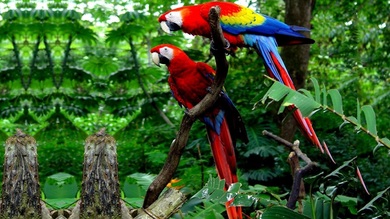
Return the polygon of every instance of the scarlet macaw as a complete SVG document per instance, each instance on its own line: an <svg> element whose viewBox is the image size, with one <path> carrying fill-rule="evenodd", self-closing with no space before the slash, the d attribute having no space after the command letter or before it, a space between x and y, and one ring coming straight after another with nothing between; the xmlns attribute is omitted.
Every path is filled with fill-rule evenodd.
<svg viewBox="0 0 390 219"><path fill-rule="evenodd" d="M239 113L226 93L222 91L215 105L203 115L200 119L206 126L209 143L210 143L218 174L221 179L225 179L225 190L232 184L238 181L236 173L236 161L234 149L237 138L247 143L248 139L244 124ZM169 74L168 82L173 95L180 105L185 107L186 109L190 109L202 100L207 93L214 79L215 73L214 69L205 63L192 61L181 49L169 44L162 44L151 49L152 57L153 62L157 65L164 64L168 67ZM230 219L242 218L241 207L230 207L232 200L228 200L226 203L227 212Z"/></svg>
<svg viewBox="0 0 390 219"><path fill-rule="evenodd" d="M210 2L196 5L180 7L166 12L160 16L158 20L161 26L164 31L170 33L170 31L183 30L183 32L194 35L199 35L210 38L210 27L208 21L208 16L210 8L214 6L219 6L221 10L220 15L221 25L225 39L229 42L231 48L234 50L238 47L253 47L262 58L267 71L270 76L289 87L295 90L295 87L279 54L277 48L278 45L286 45L313 44L315 40L309 39L296 31L308 31L305 27L290 26L273 18L259 14L248 8L229 2ZM288 108L292 110L294 117L298 123L301 130L306 137L323 152L323 149L313 128L309 118L304 118L299 110L292 106Z"/></svg>

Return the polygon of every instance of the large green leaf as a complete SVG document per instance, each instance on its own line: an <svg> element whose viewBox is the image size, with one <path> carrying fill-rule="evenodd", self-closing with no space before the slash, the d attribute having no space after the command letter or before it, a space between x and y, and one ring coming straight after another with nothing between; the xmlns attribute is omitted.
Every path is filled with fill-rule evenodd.
<svg viewBox="0 0 390 219"><path fill-rule="evenodd" d="M73 175L66 173L60 172L62 173L57 173L47 177L46 181L43 187L43 191L47 199L71 198L75 198L78 190L78 188L75 177Z"/></svg>
<svg viewBox="0 0 390 219"><path fill-rule="evenodd" d="M92 56L87 59L83 64L83 68L87 71L91 72L92 74L101 78L103 78L107 77L112 73L117 71L119 66L118 65L111 57Z"/></svg>
<svg viewBox="0 0 390 219"><path fill-rule="evenodd" d="M209 200L215 202L219 202L221 203L226 202L226 193L224 190L225 180L221 180L217 178L210 177L208 181L204 187L193 196L194 197Z"/></svg>
<svg viewBox="0 0 390 219"><path fill-rule="evenodd" d="M291 89L287 87L279 82L274 82L272 86L269 89L267 93L263 96L262 100L263 104L267 98L277 101L283 100L282 106L283 108L279 110L279 114L280 113L282 109L287 106L295 105L301 112L304 117L308 117L313 111L321 106L319 103L297 91Z"/></svg>
<svg viewBox="0 0 390 219"><path fill-rule="evenodd" d="M300 110L304 118L305 117L309 117L311 113L320 107L321 105L313 100L314 99L309 98L306 96L296 91L291 90L291 91L285 98L283 102L283 105L286 106L294 105L295 106Z"/></svg>
<svg viewBox="0 0 390 219"><path fill-rule="evenodd" d="M358 198L354 197L351 197L343 195L337 195L335 199L335 201L341 202L340 203L344 206L346 206L353 215L357 215L357 208Z"/></svg>
<svg viewBox="0 0 390 219"><path fill-rule="evenodd" d="M313 83L315 95L315 101L319 102L320 104L321 100L321 90L318 82L315 78L311 78L312 83Z"/></svg>
<svg viewBox="0 0 390 219"><path fill-rule="evenodd" d="M268 90L266 94L263 96L262 101L264 104L268 97L269 98L276 101L280 101L281 100L289 93L290 89L286 86L280 83L275 81L272 85Z"/></svg>
<svg viewBox="0 0 390 219"><path fill-rule="evenodd" d="M342 114L343 114L343 108L341 95L338 90L334 89L330 89L332 90L328 90L328 94L330 95L332 102L333 108L337 113Z"/></svg>
<svg viewBox="0 0 390 219"><path fill-rule="evenodd" d="M374 135L377 135L376 122L376 118L375 113L371 105L365 105L361 108L365 116L365 119L368 131Z"/></svg>

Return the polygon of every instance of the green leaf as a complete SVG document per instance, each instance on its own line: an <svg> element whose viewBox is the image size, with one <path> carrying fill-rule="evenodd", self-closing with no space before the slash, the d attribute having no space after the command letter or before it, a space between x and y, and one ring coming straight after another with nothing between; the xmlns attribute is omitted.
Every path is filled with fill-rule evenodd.
<svg viewBox="0 0 390 219"><path fill-rule="evenodd" d="M190 217L186 216L186 218L195 218L193 219L202 218L211 218L209 219L216 218L223 218L221 214L221 213L225 211L225 207L222 205L218 203L213 203L209 201L204 201L204 208L196 207L195 206L196 211L195 212L191 212L189 213Z"/></svg>
<svg viewBox="0 0 390 219"><path fill-rule="evenodd" d="M274 207L267 208L261 216L262 219L309 219L309 217L305 216L294 211L285 207L279 206L272 206Z"/></svg>
<svg viewBox="0 0 390 219"><path fill-rule="evenodd" d="M373 110L372 106L368 105L365 105L361 108L364 113L367 127L368 131L374 135L377 135L376 124L376 119L374 110Z"/></svg>
<svg viewBox="0 0 390 219"><path fill-rule="evenodd" d="M359 125L360 124L361 126L361 110L359 100L357 100L357 116L356 117ZM359 129L361 128L359 127L358 127Z"/></svg>
<svg viewBox="0 0 390 219"><path fill-rule="evenodd" d="M344 206L348 207L348 208L351 213L351 214L356 215L357 213L357 198L353 197L351 197L343 195L337 195L335 199L337 201L338 201Z"/></svg>
<svg viewBox="0 0 390 219"><path fill-rule="evenodd" d="M315 78L311 78L312 83L313 83L315 94L315 101L319 103L321 102L321 92L320 87L317 80Z"/></svg>
<svg viewBox="0 0 390 219"><path fill-rule="evenodd" d="M297 91L291 89L287 87L279 82L274 82L267 92L263 97L261 101L264 103L267 98L277 101L284 99L280 109L279 109L278 113L281 113L284 109L284 107L294 105L299 109L304 117L308 117L313 111L321 106L321 105L310 98Z"/></svg>
<svg viewBox="0 0 390 219"><path fill-rule="evenodd" d="M110 74L118 70L119 67L117 63L110 57L91 56L93 57L88 58L88 60L84 61L83 66L84 69L92 73L92 75L99 76L102 78L108 77Z"/></svg>
<svg viewBox="0 0 390 219"><path fill-rule="evenodd" d="M372 211L377 208L374 206L374 202L378 200L379 199L384 198L384 194L390 189L390 187L388 187L382 191L377 193L377 197L376 195L373 199L360 209L359 209L358 213L363 212L361 211L370 210Z"/></svg>
<svg viewBox="0 0 390 219"><path fill-rule="evenodd" d="M237 182L238 183L233 183L233 184L229 186L228 191L230 193L238 193L239 190L241 186L241 183Z"/></svg>
<svg viewBox="0 0 390 219"><path fill-rule="evenodd" d="M295 105L301 112L303 116L304 117L308 117L313 111L321 106L320 104L300 93L296 91L290 90L290 92L285 98L283 102L283 106L288 106Z"/></svg>
<svg viewBox="0 0 390 219"><path fill-rule="evenodd" d="M3 13L2 15L4 20L15 20L21 17L22 17L22 13L20 9L17 9L13 10L9 10Z"/></svg>
<svg viewBox="0 0 390 219"><path fill-rule="evenodd" d="M331 200L329 197L318 192L317 192L314 199L313 198L304 200L303 205L303 214L311 218L320 219L329 219L333 218L333 211L332 207Z"/></svg>
<svg viewBox="0 0 390 219"><path fill-rule="evenodd" d="M142 198L146 192L149 186L153 181L155 177L156 176L148 174L140 173L134 173L130 175L128 175L125 179L125 181L123 187L123 191L126 198L138 198ZM137 199L135 199L131 201L135 202L133 201Z"/></svg>
<svg viewBox="0 0 390 219"><path fill-rule="evenodd" d="M43 187L43 191L47 199L54 199L71 198L75 198L78 190L78 188L75 177L74 176L67 173L60 172L52 175L48 177L47 178Z"/></svg>
<svg viewBox="0 0 390 219"><path fill-rule="evenodd" d="M322 105L326 107L327 105L327 92L325 87L323 87L322 92L323 97L323 101Z"/></svg>
<svg viewBox="0 0 390 219"><path fill-rule="evenodd" d="M338 90L334 89L332 89L328 91L328 93L330 96L332 101L333 107L333 108L337 113L342 114L343 114L343 112L342 99L340 94Z"/></svg>
<svg viewBox="0 0 390 219"><path fill-rule="evenodd" d="M122 199L128 204L134 208L141 208L143 204L144 200L144 198L143 197L135 198L126 198L126 197Z"/></svg>
<svg viewBox="0 0 390 219"><path fill-rule="evenodd" d="M350 121L356 124L361 124L359 122L355 117L351 116L349 117L347 117Z"/></svg>
<svg viewBox="0 0 390 219"><path fill-rule="evenodd" d="M299 89L300 93L301 92L306 96L311 99L316 101L317 103L318 101L315 100L313 96L310 92L311 91L309 91L305 89Z"/></svg>
<svg viewBox="0 0 390 219"><path fill-rule="evenodd" d="M340 130L344 125L349 124L351 123L356 125L357 123L358 125L358 122L356 118L352 116L349 117L348 116L346 120L345 118L343 122L339 127Z"/></svg>
<svg viewBox="0 0 390 219"><path fill-rule="evenodd" d="M284 85L279 82L274 82L272 86L268 89L267 93L263 96L262 101L263 105L267 99L268 98L273 99L271 100L279 101L282 99L289 93L290 89Z"/></svg>
<svg viewBox="0 0 390 219"><path fill-rule="evenodd" d="M64 10L62 14L62 16L69 20L74 21L81 19L82 15L81 13L74 10Z"/></svg>
<svg viewBox="0 0 390 219"><path fill-rule="evenodd" d="M341 170L346 167L350 166L351 162L352 162L358 157L355 157L347 161L344 161L344 163L336 169L329 174L324 177L324 179L326 179L330 177L335 177L333 176L337 177L337 175L341 174Z"/></svg>
<svg viewBox="0 0 390 219"><path fill-rule="evenodd" d="M382 138L381 140L384 144L384 145L385 146L389 148L390 148L390 140L387 138ZM382 146L383 146L383 145L382 143L381 143L379 144L377 145L380 146L378 145ZM374 151L375 153L375 148Z"/></svg>
<svg viewBox="0 0 390 219"><path fill-rule="evenodd" d="M255 202L256 203L258 201L257 198L251 195L241 194L239 194L235 196L232 205L238 206L249 207L253 206Z"/></svg>
<svg viewBox="0 0 390 219"><path fill-rule="evenodd" d="M47 204L51 207L55 209L64 209L68 208L78 200L75 198L59 198L57 199L46 199L44 200L46 204Z"/></svg>
<svg viewBox="0 0 390 219"><path fill-rule="evenodd" d="M221 180L218 178L213 178L210 174L210 177L208 181L202 189L196 193L193 197L209 200L213 202L216 202L221 203L226 202L226 193L224 190L225 180Z"/></svg>

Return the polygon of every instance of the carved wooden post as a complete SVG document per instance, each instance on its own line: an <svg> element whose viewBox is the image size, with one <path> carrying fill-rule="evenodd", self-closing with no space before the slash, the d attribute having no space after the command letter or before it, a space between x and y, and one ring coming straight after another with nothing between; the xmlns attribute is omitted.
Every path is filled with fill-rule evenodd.
<svg viewBox="0 0 390 219"><path fill-rule="evenodd" d="M3 178L2 191L2 201L0 207L0 218L51 218L45 204L41 200L40 186L38 172L37 149L37 144L34 138L24 133L18 128L15 135L10 137L6 140Z"/></svg>
<svg viewBox="0 0 390 219"><path fill-rule="evenodd" d="M81 199L69 218L131 218L127 209L124 203L120 198L120 190L118 176L118 168L116 148L116 142L113 137L105 133L105 127L98 132L88 137L85 142L83 178L81 192Z"/></svg>

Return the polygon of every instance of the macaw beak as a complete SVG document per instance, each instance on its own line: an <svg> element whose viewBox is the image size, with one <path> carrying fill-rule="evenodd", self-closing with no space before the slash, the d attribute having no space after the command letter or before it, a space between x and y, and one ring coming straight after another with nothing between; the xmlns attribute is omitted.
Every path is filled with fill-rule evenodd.
<svg viewBox="0 0 390 219"><path fill-rule="evenodd" d="M154 52L151 54L152 58L152 62L156 65L160 67L160 59L159 56L161 55L156 52Z"/></svg>
<svg viewBox="0 0 390 219"><path fill-rule="evenodd" d="M167 21L164 21L160 22L160 25L163 31L167 33L171 33L171 31L176 31L182 29L180 28L182 27L177 24L173 22Z"/></svg>
<svg viewBox="0 0 390 219"><path fill-rule="evenodd" d="M151 54L152 58L152 62L156 65L160 67L161 66L160 63L163 64L164 64L168 65L170 61L169 60L168 58L156 52L154 52Z"/></svg>

